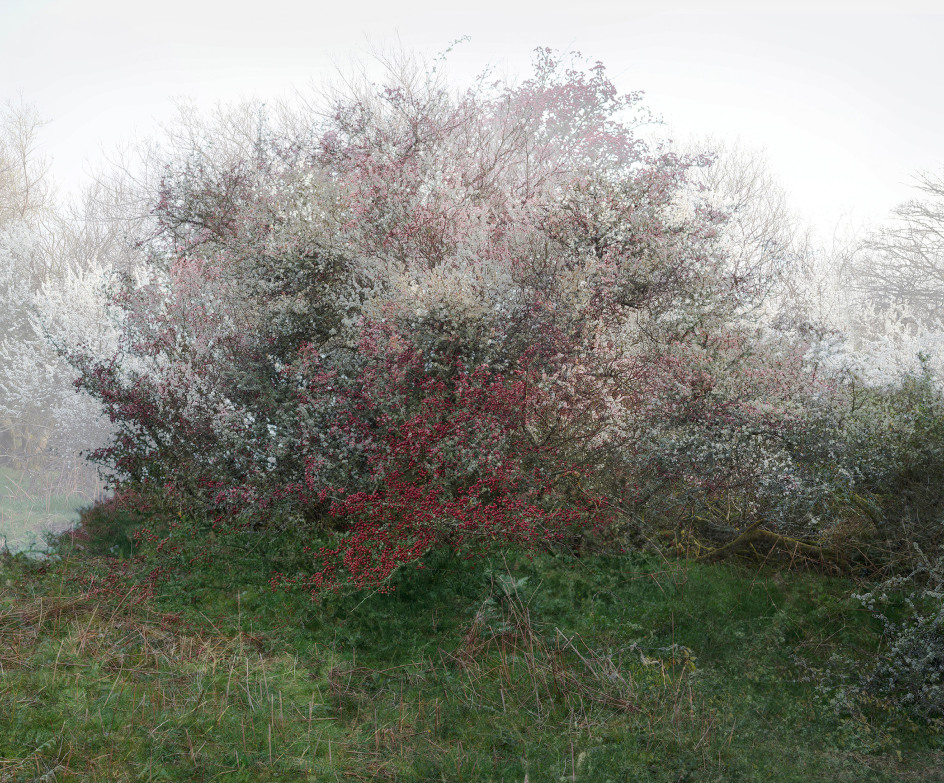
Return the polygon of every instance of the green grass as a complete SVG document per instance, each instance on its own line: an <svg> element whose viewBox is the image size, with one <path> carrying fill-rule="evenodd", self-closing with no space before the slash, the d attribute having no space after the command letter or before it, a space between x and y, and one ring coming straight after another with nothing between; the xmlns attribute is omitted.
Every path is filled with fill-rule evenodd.
<svg viewBox="0 0 944 783"><path fill-rule="evenodd" d="M196 570L175 572L148 592L148 563L102 560L77 551L43 563L7 557L0 579L0 780L44 780L527 781L938 781L944 760L944 730L861 700L844 710L835 705L844 677L834 658L864 666L880 644L879 628L848 597L853 583L825 576L661 560L636 553L616 558L500 557L470 561L439 554L428 559L423 570L401 572L391 594L309 596L269 591L264 561L256 556L218 555Z"/></svg>

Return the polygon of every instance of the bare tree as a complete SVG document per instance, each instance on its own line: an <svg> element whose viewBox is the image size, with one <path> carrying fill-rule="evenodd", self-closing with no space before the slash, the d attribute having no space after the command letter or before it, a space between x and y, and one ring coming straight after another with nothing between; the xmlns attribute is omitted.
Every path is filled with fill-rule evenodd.
<svg viewBox="0 0 944 783"><path fill-rule="evenodd" d="M871 232L851 256L846 269L848 283L882 309L905 308L916 321L926 325L939 323L944 316L944 171L936 173L922 173L917 177L916 188L921 195L896 207L887 223Z"/></svg>
<svg viewBox="0 0 944 783"><path fill-rule="evenodd" d="M43 123L35 108L22 102L18 103L9 102L0 109L0 226L14 220L24 220L35 218L48 207L50 196L48 177L49 163L37 152L37 135Z"/></svg>
<svg viewBox="0 0 944 783"><path fill-rule="evenodd" d="M806 280L810 273L811 247L809 234L790 207L788 194L769 168L763 150L710 138L692 146L690 152L703 155L712 162L694 172L693 180L709 203L727 217L721 228L730 273L754 289L758 299L769 310L782 316L784 311L790 311L792 320L807 309L802 303Z"/></svg>

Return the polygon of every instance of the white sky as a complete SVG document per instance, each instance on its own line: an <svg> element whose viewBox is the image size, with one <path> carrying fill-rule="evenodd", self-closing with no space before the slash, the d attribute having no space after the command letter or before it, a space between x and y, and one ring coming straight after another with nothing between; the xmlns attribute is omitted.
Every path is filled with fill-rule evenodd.
<svg viewBox="0 0 944 783"><path fill-rule="evenodd" d="M45 152L54 159L54 175L66 191L74 190L106 151L153 132L155 123L173 117L175 98L189 96L209 106L220 100L282 95L332 77L335 67L367 54L370 48L396 45L434 55L465 34L472 39L450 54L450 71L465 80L491 63L504 73L525 75L535 46L574 50L603 63L621 91L645 89L648 105L665 118L675 139L713 135L765 148L771 168L792 194L794 206L827 233L844 214L856 221L881 218L892 205L908 197L911 173L944 165L944 15L890 15L887 9L925 10L918 1L858 0L852 12L828 0L796 0L783 6L790 12L758 14L755 9L777 10L777 3L706 0L558 1L481 0L455 7L442 0L346 3L339 0L163 0L144 4L127 0L0 0L0 100L24 98L49 120L42 137Z"/></svg>

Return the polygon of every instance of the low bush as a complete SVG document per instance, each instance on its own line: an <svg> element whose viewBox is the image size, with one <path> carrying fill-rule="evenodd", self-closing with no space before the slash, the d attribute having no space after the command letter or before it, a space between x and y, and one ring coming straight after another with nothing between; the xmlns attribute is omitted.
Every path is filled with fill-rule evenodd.
<svg viewBox="0 0 944 783"><path fill-rule="evenodd" d="M904 712L930 720L944 721L944 557L932 563L920 558L924 562L908 575L889 578L854 597L882 624L884 643L876 662L868 668L858 687L860 692L887 701Z"/></svg>
<svg viewBox="0 0 944 783"><path fill-rule="evenodd" d="M860 543L871 548L876 559L892 565L899 561L899 567L906 572L922 564L914 557L917 550L935 559L944 547L944 393L925 362L920 372L891 387L858 390L850 395L850 408L844 427L846 434L844 461L858 494L871 498L873 529Z"/></svg>

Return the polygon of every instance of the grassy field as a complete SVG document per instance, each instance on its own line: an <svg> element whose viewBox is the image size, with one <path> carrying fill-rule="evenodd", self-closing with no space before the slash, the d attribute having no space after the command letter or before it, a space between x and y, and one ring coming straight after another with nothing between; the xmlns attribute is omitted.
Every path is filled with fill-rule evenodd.
<svg viewBox="0 0 944 783"><path fill-rule="evenodd" d="M79 519L78 509L89 505L94 498L74 487L57 486L63 482L56 482L53 486L41 476L0 466L0 545L4 545L12 551L45 549L45 535L50 532L59 532L73 526Z"/></svg>
<svg viewBox="0 0 944 783"><path fill-rule="evenodd" d="M0 781L133 781L554 781L940 781L944 760L944 726L914 719L858 695L851 685L882 643L876 622L849 597L853 583L822 575L672 561L637 554L614 558L517 557L468 561L442 555L428 559L423 570L402 572L390 594L308 596L269 590L264 562L256 555L218 559L158 582L148 581L146 563L99 559L75 550L43 562L6 556L0 581Z"/></svg>

